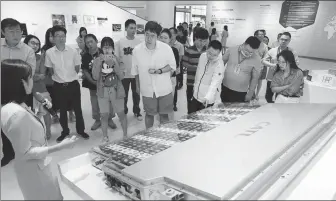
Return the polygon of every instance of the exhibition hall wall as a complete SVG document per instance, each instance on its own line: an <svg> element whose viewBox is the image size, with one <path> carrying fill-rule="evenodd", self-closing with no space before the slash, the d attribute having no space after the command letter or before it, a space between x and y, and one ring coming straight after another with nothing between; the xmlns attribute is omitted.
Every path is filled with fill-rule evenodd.
<svg viewBox="0 0 336 201"><path fill-rule="evenodd" d="M302 1L301 5L291 5L284 1L208 1L207 8L207 25L209 26L211 21L215 22L217 30L222 31L224 25L228 25L230 35L228 39L227 45L230 46L241 44L248 36L252 35L256 29L265 29L271 42L275 41L279 32L288 31L292 34L292 41L290 45L302 56L336 60L336 1ZM291 27L286 25L296 23L296 28Z"/></svg>
<svg viewBox="0 0 336 201"><path fill-rule="evenodd" d="M119 8L107 2L101 1L1 1L1 19L8 18L8 17L16 19L22 23L26 23L28 34L34 34L40 39L42 44L44 44L45 31L52 26L55 20L59 23L64 23L68 32L67 35L67 44L73 47L77 47L76 39L79 34L79 28L83 26L87 28L88 32L96 35L99 41L105 36L111 36L115 42L126 35L124 24L127 19L134 19L138 25L138 32L137 36L142 40L144 39L143 30L147 21Z"/></svg>

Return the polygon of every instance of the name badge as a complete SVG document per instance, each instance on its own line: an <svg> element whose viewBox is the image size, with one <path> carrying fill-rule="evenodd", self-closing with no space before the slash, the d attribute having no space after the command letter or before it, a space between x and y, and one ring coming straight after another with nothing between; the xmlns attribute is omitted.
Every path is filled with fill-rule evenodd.
<svg viewBox="0 0 336 201"><path fill-rule="evenodd" d="M237 64L234 69L234 73L238 75L240 74L241 69L239 64Z"/></svg>

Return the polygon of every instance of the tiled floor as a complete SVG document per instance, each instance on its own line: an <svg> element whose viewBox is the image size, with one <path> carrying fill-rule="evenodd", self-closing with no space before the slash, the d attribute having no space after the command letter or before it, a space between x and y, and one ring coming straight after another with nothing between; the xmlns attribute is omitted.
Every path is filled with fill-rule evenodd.
<svg viewBox="0 0 336 201"><path fill-rule="evenodd" d="M53 164L54 172L57 173L56 163L65 159L71 158L84 153L100 143L102 137L101 130L91 131L90 128L93 123L91 116L91 110L89 92L87 89L82 88L82 106L85 123L87 128L86 131L90 134L91 138L88 140L82 140L81 138L74 148L60 151L53 154ZM1 200L22 200L23 198L17 183L15 174L11 163L5 167L1 169ZM335 63L317 61L306 59L300 59L300 67L303 69L326 69L331 68ZM178 112L175 112L174 116L176 120L187 113L186 105L185 84L184 88L178 91ZM129 134L133 134L138 131L143 130L145 127L144 121L140 122L134 118L133 114L129 113L128 115L129 131L128 129ZM62 192L65 200L77 200L81 198L60 181ZM109 130L109 135L111 140L122 138L122 131L117 118L115 118L118 128L115 130ZM56 139L59 135L61 130L60 125L52 125L52 137L48 144L55 144ZM265 90L266 82L264 81L260 94L265 94ZM75 132L75 124L73 123L69 125L72 132ZM132 101L129 99L129 110L132 111ZM264 98L260 97L262 103L265 102ZM219 93L217 99L219 101ZM142 108L142 101L140 105Z"/></svg>

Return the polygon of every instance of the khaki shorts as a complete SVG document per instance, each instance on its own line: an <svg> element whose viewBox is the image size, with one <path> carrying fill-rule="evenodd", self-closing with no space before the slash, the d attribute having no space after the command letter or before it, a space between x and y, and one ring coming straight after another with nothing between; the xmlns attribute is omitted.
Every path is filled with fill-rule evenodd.
<svg viewBox="0 0 336 201"><path fill-rule="evenodd" d="M43 104L36 100L34 96L33 101L33 107L36 112L36 114L40 116L44 116L45 115L49 113L44 109ZM51 98L49 93L48 92L44 92L39 94L43 95L42 96L51 102Z"/></svg>
<svg viewBox="0 0 336 201"><path fill-rule="evenodd" d="M145 112L149 115L151 115L153 116L157 114L168 114L173 112L173 96L171 92L170 94L160 97L156 98L155 94L154 97L144 97L143 95L143 103Z"/></svg>
<svg viewBox="0 0 336 201"><path fill-rule="evenodd" d="M98 102L101 115L102 114L107 113L111 114L123 112L124 110L124 99L117 99L116 96L117 98L116 88L112 87L104 87L104 97L99 97L98 95Z"/></svg>

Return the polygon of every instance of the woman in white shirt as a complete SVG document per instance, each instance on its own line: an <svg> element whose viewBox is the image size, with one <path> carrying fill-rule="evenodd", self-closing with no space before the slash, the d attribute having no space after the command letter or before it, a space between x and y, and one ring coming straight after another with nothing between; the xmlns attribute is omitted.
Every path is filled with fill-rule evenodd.
<svg viewBox="0 0 336 201"><path fill-rule="evenodd" d="M14 166L14 170L17 176L17 180L25 200L63 200L58 181L56 176L51 172L51 158L49 154L60 150L67 147L72 147L76 140L76 136L64 140L60 143L52 146L48 146L45 133L46 129L43 123L28 107L24 102L28 94L32 92L33 85L32 72L32 68L25 62L21 60L5 60L1 62L1 85L10 87L2 87L1 92L1 100L2 104L1 115L1 125L4 133L8 138L12 144L15 153ZM51 108L51 103L46 100L47 107Z"/></svg>
<svg viewBox="0 0 336 201"><path fill-rule="evenodd" d="M227 47L226 45L227 41L227 39L229 36L228 30L228 26L226 25L225 24L224 29L221 35L221 42L223 50L222 52L223 56L225 52Z"/></svg>

